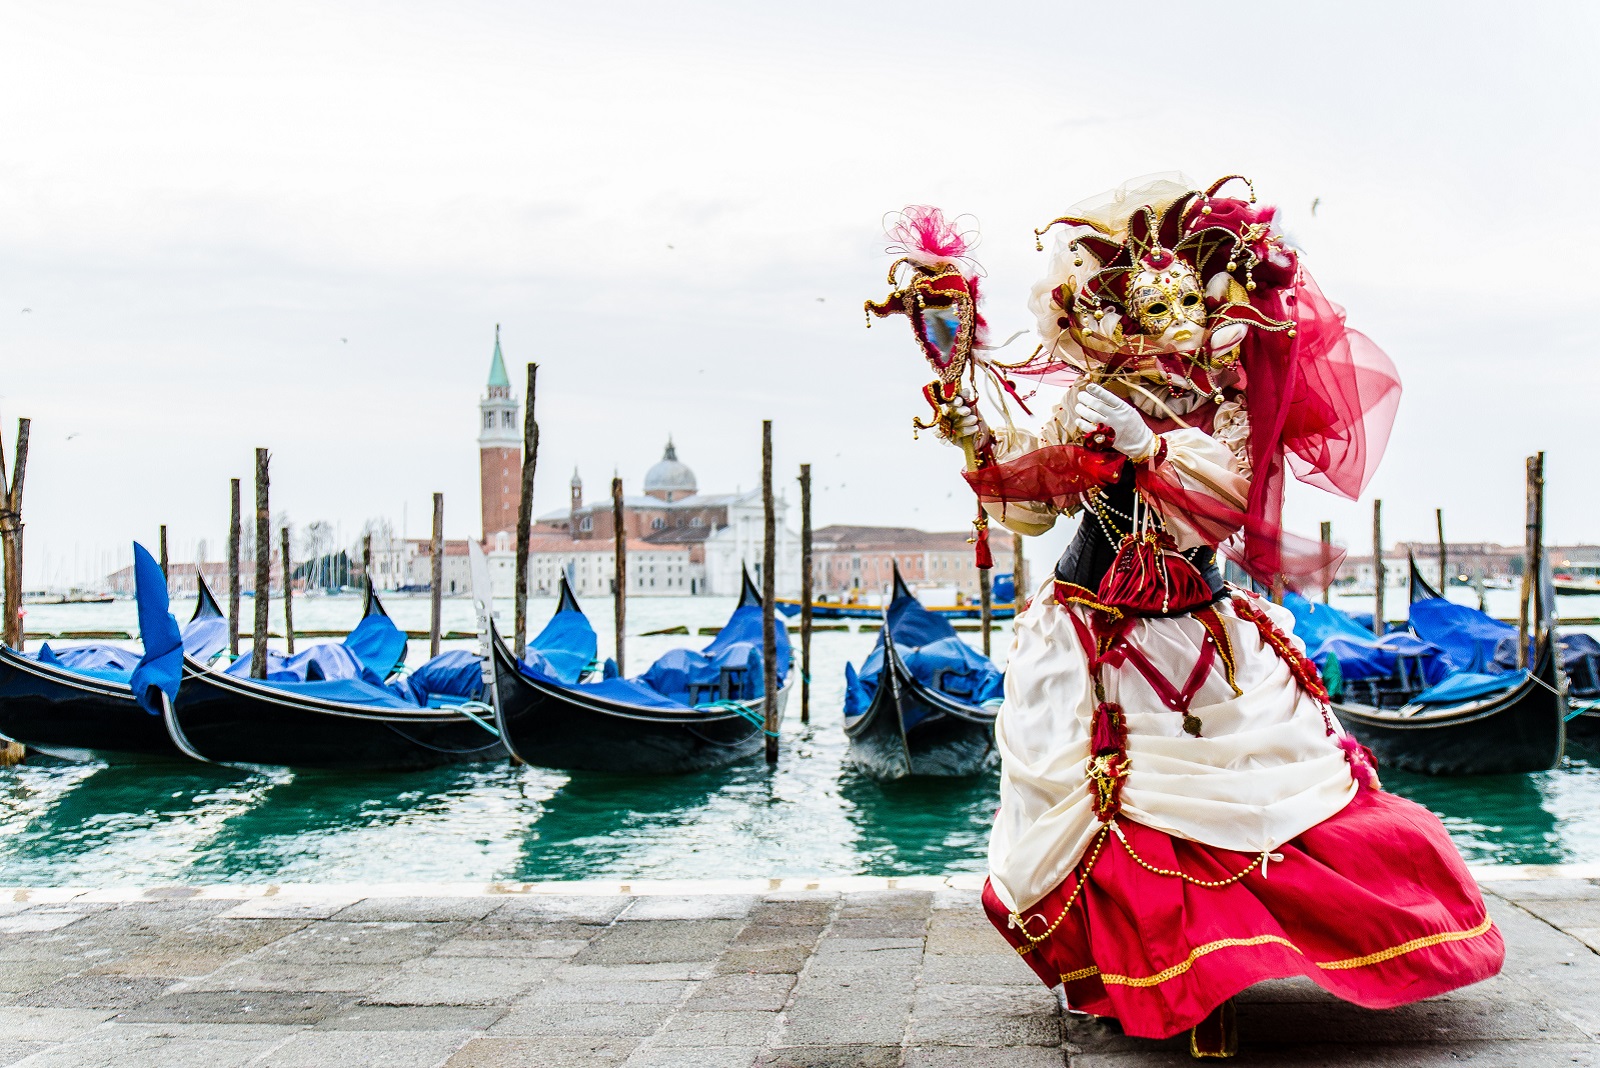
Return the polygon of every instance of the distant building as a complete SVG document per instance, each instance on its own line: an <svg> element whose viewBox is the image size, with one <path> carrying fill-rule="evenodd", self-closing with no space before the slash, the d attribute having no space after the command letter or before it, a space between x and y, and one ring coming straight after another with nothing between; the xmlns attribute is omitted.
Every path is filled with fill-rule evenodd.
<svg viewBox="0 0 1600 1068"><path fill-rule="evenodd" d="M950 587L973 598L980 596L979 579L970 532L926 532L912 528L833 525L813 532L813 583L817 594L841 595L853 590L882 591L891 585L893 566L898 564L902 577L913 587ZM989 538L996 574L1012 571L1010 535L996 527Z"/></svg>
<svg viewBox="0 0 1600 1068"><path fill-rule="evenodd" d="M623 531L628 540L630 592L737 596L743 568L759 583L763 558L763 504L759 489L729 494L700 494L694 471L678 459L674 443L669 438L661 460L646 471L642 495L623 498ZM554 557L575 559L598 552L610 552L615 532L613 505L609 497L585 504L581 476L575 471L570 482L568 509L539 516L534 525L535 541ZM782 596L799 591L799 537L787 527L787 501L781 496L775 499L776 541L775 587ZM655 568L656 585L641 588L635 583L635 554L644 569Z"/></svg>

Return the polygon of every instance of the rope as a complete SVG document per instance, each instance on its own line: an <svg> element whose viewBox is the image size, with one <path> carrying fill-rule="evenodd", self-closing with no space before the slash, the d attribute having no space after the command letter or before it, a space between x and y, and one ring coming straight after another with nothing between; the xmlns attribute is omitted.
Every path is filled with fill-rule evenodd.
<svg viewBox="0 0 1600 1068"><path fill-rule="evenodd" d="M496 727L478 716L475 712L487 712L492 714L493 710L492 706L480 701L469 701L460 705L440 706L440 710L460 713L471 720L497 738L501 738L501 733Z"/></svg>
<svg viewBox="0 0 1600 1068"><path fill-rule="evenodd" d="M733 711L762 731L766 736L775 738L780 737L779 732L770 731L765 728L765 715L742 703L729 700L719 700L705 704L692 706L697 710L714 711Z"/></svg>

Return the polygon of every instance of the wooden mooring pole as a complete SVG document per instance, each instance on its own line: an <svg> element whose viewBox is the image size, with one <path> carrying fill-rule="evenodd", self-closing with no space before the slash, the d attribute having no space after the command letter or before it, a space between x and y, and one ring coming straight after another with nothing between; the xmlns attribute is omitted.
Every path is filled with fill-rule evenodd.
<svg viewBox="0 0 1600 1068"><path fill-rule="evenodd" d="M444 518L444 494L436 491L433 495L432 534L430 549L430 600L431 604L430 625L430 658L439 656L442 625L442 603L444 536L443 530Z"/></svg>
<svg viewBox="0 0 1600 1068"><path fill-rule="evenodd" d="M1332 526L1331 521L1322 521L1320 527L1321 542L1324 547L1324 559L1329 558L1332 540ZM1330 574L1323 588L1322 595L1322 603L1330 604L1331 588L1334 576Z"/></svg>
<svg viewBox="0 0 1600 1068"><path fill-rule="evenodd" d="M1543 560L1542 533L1543 451L1527 458L1524 565L1519 610L1517 668L1526 670L1530 667L1529 646L1531 636L1535 646L1540 641L1544 610L1541 586Z"/></svg>
<svg viewBox="0 0 1600 1068"><path fill-rule="evenodd" d="M292 611L292 567L290 547L290 531L287 525L280 529L281 550L280 555L283 579L283 589L286 650L288 655L294 655L294 629Z"/></svg>
<svg viewBox="0 0 1600 1068"><path fill-rule="evenodd" d="M362 573L364 593L370 595L374 588L371 576L372 536L370 532L363 534L362 545Z"/></svg>
<svg viewBox="0 0 1600 1068"><path fill-rule="evenodd" d="M0 641L18 651L24 649L25 633L22 599L23 537L22 503L31 431L31 420L23 418L19 420L10 478L6 476L3 444L0 444L0 564L4 570L3 602L4 620L0 628Z"/></svg>
<svg viewBox="0 0 1600 1068"><path fill-rule="evenodd" d="M776 541L775 509L772 476L772 421L764 420L762 426L763 549L761 578L762 600L763 699L766 761L770 764L777 764L779 720L778 711L775 600Z"/></svg>
<svg viewBox="0 0 1600 1068"><path fill-rule="evenodd" d="M1027 568L1024 550L1024 537L1020 533L1012 532L1013 573L1013 628L1023 613L1028 599Z"/></svg>
<svg viewBox="0 0 1600 1068"><path fill-rule="evenodd" d="M1442 513L1442 508L1436 508L1437 547L1438 555L1439 581L1439 591L1441 598L1445 595L1448 583L1447 568L1447 553Z"/></svg>
<svg viewBox="0 0 1600 1068"><path fill-rule="evenodd" d="M1380 637L1386 632L1384 623L1386 574L1383 559L1383 546L1381 522L1381 499L1375 499L1373 510L1373 544L1375 595L1373 626L1374 635Z"/></svg>
<svg viewBox="0 0 1600 1068"><path fill-rule="evenodd" d="M266 448L256 448L255 453L255 579L251 676L263 680L267 677L267 646L269 626L271 549L269 495L269 454Z"/></svg>
<svg viewBox="0 0 1600 1068"><path fill-rule="evenodd" d="M528 562L531 533L531 515L536 466L539 443L539 432L535 414L537 364L530 361L527 365L526 407L524 414L523 457L516 534L514 617L515 651L519 658L525 655L527 636Z"/></svg>
<svg viewBox="0 0 1600 1068"><path fill-rule="evenodd" d="M992 586L991 569L981 568L979 572L980 607L980 628L982 635L982 652L985 657L990 657L991 651L992 595Z"/></svg>
<svg viewBox="0 0 1600 1068"><path fill-rule="evenodd" d="M626 564L626 538L623 486L621 477L613 477L611 488L614 550L613 599L614 619L615 659L619 676L625 677L625 634L627 573Z"/></svg>
<svg viewBox="0 0 1600 1068"><path fill-rule="evenodd" d="M802 724L810 724L809 703L811 664L810 650L812 633L814 584L812 550L811 487L811 470L809 464L801 464L799 477L801 501L801 620L800 624L801 664L801 707L800 720Z"/></svg>
<svg viewBox="0 0 1600 1068"><path fill-rule="evenodd" d="M171 589L171 584L169 566L168 545L167 526L163 523L159 528L159 565L170 597Z"/></svg>
<svg viewBox="0 0 1600 1068"><path fill-rule="evenodd" d="M229 652L230 660L238 659L241 615L241 589L240 580L242 515L241 510L241 479L230 479L231 505L228 550L229 608Z"/></svg>

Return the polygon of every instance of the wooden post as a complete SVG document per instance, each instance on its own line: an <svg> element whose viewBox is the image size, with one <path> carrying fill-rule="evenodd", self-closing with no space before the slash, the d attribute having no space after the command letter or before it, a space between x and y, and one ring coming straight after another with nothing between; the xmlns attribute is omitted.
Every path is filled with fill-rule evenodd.
<svg viewBox="0 0 1600 1068"><path fill-rule="evenodd" d="M1540 640L1543 621L1543 607L1541 603L1543 455L1542 451L1526 460L1527 469L1524 567L1519 609L1518 669L1529 669L1529 639L1531 635L1536 645Z"/></svg>
<svg viewBox="0 0 1600 1068"><path fill-rule="evenodd" d="M527 638L528 561L531 532L531 514L539 438L539 432L535 414L537 364L530 362L527 366L526 407L524 415L524 448L516 532L514 616L515 650L519 658L524 657Z"/></svg>
<svg viewBox="0 0 1600 1068"><path fill-rule="evenodd" d="M1017 624L1014 622L1022 617L1027 600L1027 568L1024 550L1024 536L1012 531L1013 577L1014 596L1013 601L1013 628Z"/></svg>
<svg viewBox="0 0 1600 1068"><path fill-rule="evenodd" d="M1383 560L1383 548L1381 524L1381 499L1374 499L1373 532L1375 595L1373 629L1374 635L1380 637L1385 633L1384 607L1386 576Z"/></svg>
<svg viewBox="0 0 1600 1068"><path fill-rule="evenodd" d="M255 583L251 676L258 679L265 679L267 675L267 644L269 625L270 593L270 565L271 549L269 495L269 454L266 448L257 448L255 466L255 501L256 513L255 536Z"/></svg>
<svg viewBox="0 0 1600 1068"><path fill-rule="evenodd" d="M625 630L627 573L626 568L626 541L625 516L622 481L619 477L614 477L611 486L614 551L613 601L614 617L615 658L619 676L625 677Z"/></svg>
<svg viewBox="0 0 1600 1068"><path fill-rule="evenodd" d="M24 648L25 636L22 602L23 533L22 500L31 432L31 420L22 417L19 421L11 476L6 478L3 445L0 445L0 564L4 570L3 603L4 619L0 629L0 641L19 651Z"/></svg>
<svg viewBox="0 0 1600 1068"><path fill-rule="evenodd" d="M159 528L159 564L170 597L171 589L171 584L169 568L167 526L163 523Z"/></svg>
<svg viewBox="0 0 1600 1068"><path fill-rule="evenodd" d="M980 629L982 633L982 652L985 657L989 657L991 653L991 642L990 629L992 618L992 582L990 568L979 569L980 603Z"/></svg>
<svg viewBox="0 0 1600 1068"><path fill-rule="evenodd" d="M280 529L281 539L281 561L282 567L286 649L289 656L294 654L294 631L292 615L292 566L290 548L290 529L286 526Z"/></svg>
<svg viewBox="0 0 1600 1068"><path fill-rule="evenodd" d="M228 552L229 604L229 659L237 659L239 655L239 645L241 606L240 570L241 556L241 479L230 479L231 507Z"/></svg>
<svg viewBox="0 0 1600 1068"><path fill-rule="evenodd" d="M364 582L364 591L369 593L374 589L371 576L372 537L370 532L363 534L362 547L362 574Z"/></svg>
<svg viewBox="0 0 1600 1068"><path fill-rule="evenodd" d="M1448 583L1447 572L1447 553L1442 514L1442 508L1436 508L1436 518L1439 576L1439 592L1442 598L1445 595Z"/></svg>
<svg viewBox="0 0 1600 1068"><path fill-rule="evenodd" d="M1332 538L1332 526L1331 521L1321 521L1321 542L1324 547L1324 560L1329 557ZM1330 603L1331 587L1334 576L1330 574L1322 592L1322 601L1325 605Z"/></svg>
<svg viewBox="0 0 1600 1068"><path fill-rule="evenodd" d="M811 473L809 464L802 464L800 468L801 524L801 724L809 724L809 699L811 666L810 651L812 633L814 584L812 550Z"/></svg>
<svg viewBox="0 0 1600 1068"><path fill-rule="evenodd" d="M762 426L762 484L763 506L762 606L763 696L766 761L775 765L778 758L778 732L779 728L777 682L777 665L775 603L776 538L775 509L772 476L772 421L764 420Z"/></svg>
<svg viewBox="0 0 1600 1068"><path fill-rule="evenodd" d="M433 496L432 537L430 549L431 554L430 595L431 605L430 628L430 658L439 655L441 636L444 535L443 531L444 515L444 501L442 493L436 492Z"/></svg>

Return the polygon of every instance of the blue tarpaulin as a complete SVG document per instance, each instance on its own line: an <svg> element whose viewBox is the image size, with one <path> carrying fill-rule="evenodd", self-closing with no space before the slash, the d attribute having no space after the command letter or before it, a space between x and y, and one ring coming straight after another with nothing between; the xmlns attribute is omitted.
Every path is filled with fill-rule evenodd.
<svg viewBox="0 0 1600 1068"><path fill-rule="evenodd" d="M266 685L301 697L314 698L344 704L371 707L415 710L417 705L394 694L381 686L359 678L344 678L325 680L301 681L287 678L279 680L269 677Z"/></svg>
<svg viewBox="0 0 1600 1068"><path fill-rule="evenodd" d="M144 652L131 674L130 687L140 706L153 715L160 715L163 709L155 693L164 693L169 701L176 697L182 673L183 646L180 630L170 612L166 578L158 563L143 546L135 542L133 547L137 613Z"/></svg>
<svg viewBox="0 0 1600 1068"><path fill-rule="evenodd" d="M1497 647L1509 637L1513 660L1515 655L1517 627L1496 620L1475 609L1440 598L1428 598L1413 602L1410 607L1410 627L1418 636L1437 645L1445 651L1453 670L1478 674L1499 674L1494 665Z"/></svg>
<svg viewBox="0 0 1600 1068"><path fill-rule="evenodd" d="M341 643L351 652L381 681L393 674L404 661L407 649L407 637L382 610L373 599L373 607L377 610L369 610Z"/></svg>
<svg viewBox="0 0 1600 1068"><path fill-rule="evenodd" d="M715 700L751 700L763 695L764 667L762 652L762 615L759 603L744 603L737 607L716 637L701 650L675 649L665 654L640 676L639 681L673 702L699 704ZM791 653L787 629L781 620L775 619L778 685L783 685L790 667Z"/></svg>
<svg viewBox="0 0 1600 1068"><path fill-rule="evenodd" d="M1462 672L1453 675L1412 699L1412 703L1428 705L1454 704L1478 699L1506 691L1521 683L1526 676L1524 672L1512 672L1496 674Z"/></svg>
<svg viewBox="0 0 1600 1068"><path fill-rule="evenodd" d="M962 641L946 619L926 609L901 585L887 612L886 628L902 661L917 681L965 703L979 705L1003 696L1003 675L993 663ZM852 665L846 664L845 717L850 718L864 714L870 706L885 664L884 640L882 632L858 673Z"/></svg>
<svg viewBox="0 0 1600 1068"><path fill-rule="evenodd" d="M523 664L529 670L549 679L568 684L576 683L593 662L597 651L597 639L593 628L584 613L575 607L567 608L563 600L563 607L557 611L543 629L528 644L523 657Z"/></svg>
<svg viewBox="0 0 1600 1068"><path fill-rule="evenodd" d="M267 681L281 683L349 679L358 679L370 685L383 687L384 679L371 670L349 647L341 643L322 643L308 648L291 656L274 649L267 649ZM253 653L246 653L224 670L227 675L243 678L250 677Z"/></svg>
<svg viewBox="0 0 1600 1068"><path fill-rule="evenodd" d="M77 672L126 683L141 657L140 653L114 645L92 644L65 648L57 652L45 642L34 655L39 662Z"/></svg>
<svg viewBox="0 0 1600 1068"><path fill-rule="evenodd" d="M471 650L458 649L444 652L421 665L402 678L388 683L386 688L394 695L422 707L443 705L481 699L484 690L483 673L483 659Z"/></svg>
<svg viewBox="0 0 1600 1068"><path fill-rule="evenodd" d="M1451 669L1444 650L1433 643L1401 630L1391 631L1379 639L1349 615L1328 605L1312 602L1294 592L1285 592L1283 604L1295 617L1294 632L1306 645L1308 658L1321 669L1326 669L1329 656L1337 658L1340 677L1347 683L1395 676L1403 658L1414 662L1417 677L1428 686L1443 680Z"/></svg>

